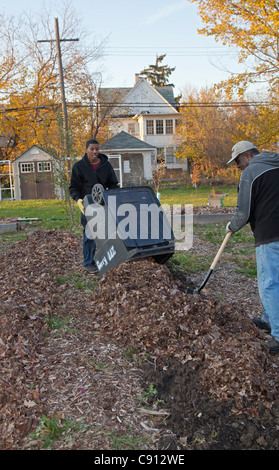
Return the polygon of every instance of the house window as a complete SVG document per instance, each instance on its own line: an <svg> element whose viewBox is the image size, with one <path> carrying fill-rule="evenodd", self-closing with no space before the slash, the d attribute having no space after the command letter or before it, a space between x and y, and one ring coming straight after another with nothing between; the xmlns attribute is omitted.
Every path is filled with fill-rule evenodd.
<svg viewBox="0 0 279 470"><path fill-rule="evenodd" d="M152 152L151 157L151 165L153 168L156 164L157 160L154 152Z"/></svg>
<svg viewBox="0 0 279 470"><path fill-rule="evenodd" d="M130 161L128 160L124 160L123 163L123 167L124 173L129 173L131 172Z"/></svg>
<svg viewBox="0 0 279 470"><path fill-rule="evenodd" d="M171 119L166 119L166 134L173 134L173 120Z"/></svg>
<svg viewBox="0 0 279 470"><path fill-rule="evenodd" d="M21 165L21 173L33 173L35 170L34 163L30 163L32 162L28 163L23 163L19 164Z"/></svg>
<svg viewBox="0 0 279 470"><path fill-rule="evenodd" d="M38 162L38 172L51 172L51 162L47 161L42 161L44 162Z"/></svg>
<svg viewBox="0 0 279 470"><path fill-rule="evenodd" d="M165 161L165 149L163 148L158 147L157 150L157 162L158 164L166 162Z"/></svg>
<svg viewBox="0 0 279 470"><path fill-rule="evenodd" d="M177 163L176 158L174 154L175 150L174 147L168 147L166 150L166 164L173 164Z"/></svg>
<svg viewBox="0 0 279 470"><path fill-rule="evenodd" d="M161 118L160 120L156 120L156 134L158 134L162 135L164 132L164 128L163 121Z"/></svg>
<svg viewBox="0 0 279 470"><path fill-rule="evenodd" d="M153 120L147 120L146 123L146 134L149 135L153 135L154 133L154 124Z"/></svg>
<svg viewBox="0 0 279 470"><path fill-rule="evenodd" d="M128 123L128 132L129 134L134 136L136 134L135 129L135 123Z"/></svg>

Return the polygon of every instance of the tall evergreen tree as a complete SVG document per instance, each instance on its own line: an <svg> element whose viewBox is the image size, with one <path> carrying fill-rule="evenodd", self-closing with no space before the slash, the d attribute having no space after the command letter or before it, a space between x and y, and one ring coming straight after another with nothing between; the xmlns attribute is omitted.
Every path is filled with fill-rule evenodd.
<svg viewBox="0 0 279 470"><path fill-rule="evenodd" d="M169 85L174 85L168 83L169 79L168 78L175 69L175 67L170 67L167 65L161 65L166 55L167 54L163 54L159 56L156 55L156 60L155 64L149 65L149 67L140 72L140 76L144 76L153 86L158 87Z"/></svg>

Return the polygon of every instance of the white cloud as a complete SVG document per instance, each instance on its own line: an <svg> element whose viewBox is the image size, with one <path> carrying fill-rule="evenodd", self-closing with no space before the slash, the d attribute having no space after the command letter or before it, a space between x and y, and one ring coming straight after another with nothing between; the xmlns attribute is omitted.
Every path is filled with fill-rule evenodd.
<svg viewBox="0 0 279 470"><path fill-rule="evenodd" d="M153 15L149 16L144 22L144 24L153 24L171 15L175 12L181 10L186 7L186 3L185 0L176 3L172 5L168 5L167 7L163 8L159 11Z"/></svg>

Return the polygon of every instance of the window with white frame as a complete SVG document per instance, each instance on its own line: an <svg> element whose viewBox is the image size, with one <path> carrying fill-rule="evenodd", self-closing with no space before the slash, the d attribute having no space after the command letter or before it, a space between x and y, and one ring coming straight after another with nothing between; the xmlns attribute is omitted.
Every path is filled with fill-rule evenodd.
<svg viewBox="0 0 279 470"><path fill-rule="evenodd" d="M158 164L166 162L165 161L165 150L162 146L162 148L158 147L157 150L157 162Z"/></svg>
<svg viewBox="0 0 279 470"><path fill-rule="evenodd" d="M26 163L21 163L20 165L21 173L31 173L35 172L35 167L33 162L30 162Z"/></svg>
<svg viewBox="0 0 279 470"><path fill-rule="evenodd" d="M173 134L173 119L166 119L166 134Z"/></svg>
<svg viewBox="0 0 279 470"><path fill-rule="evenodd" d="M166 152L166 164L173 164L177 163L177 161L175 155L175 148L173 147L167 147Z"/></svg>
<svg viewBox="0 0 279 470"><path fill-rule="evenodd" d="M164 132L164 123L163 119L158 119L160 120L156 120L156 134L158 135L162 135Z"/></svg>
<svg viewBox="0 0 279 470"><path fill-rule="evenodd" d="M156 164L157 160L154 152L152 152L151 157L151 165L153 168Z"/></svg>
<svg viewBox="0 0 279 470"><path fill-rule="evenodd" d="M129 134L134 136L136 134L136 130L135 123L128 123L128 132Z"/></svg>
<svg viewBox="0 0 279 470"><path fill-rule="evenodd" d="M153 135L154 133L154 121L152 120L147 120L146 123L146 134L149 135Z"/></svg>
<svg viewBox="0 0 279 470"><path fill-rule="evenodd" d="M38 162L38 172L51 172L51 162L49 161L41 161L43 162Z"/></svg>

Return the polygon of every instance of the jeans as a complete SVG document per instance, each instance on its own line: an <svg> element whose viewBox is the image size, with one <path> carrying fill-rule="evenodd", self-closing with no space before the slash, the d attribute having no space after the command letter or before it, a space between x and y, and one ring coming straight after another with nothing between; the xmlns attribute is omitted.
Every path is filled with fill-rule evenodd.
<svg viewBox="0 0 279 470"><path fill-rule="evenodd" d="M95 265L94 258L96 247L96 245L94 239L90 239L86 237L85 229L87 222L85 215L81 214L81 223L83 227L83 263L84 267L90 265Z"/></svg>
<svg viewBox="0 0 279 470"><path fill-rule="evenodd" d="M262 319L270 324L272 336L279 342L279 242L277 241L268 244L264 244L256 247L257 272L259 293L264 309L263 317Z"/></svg>

